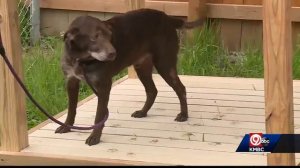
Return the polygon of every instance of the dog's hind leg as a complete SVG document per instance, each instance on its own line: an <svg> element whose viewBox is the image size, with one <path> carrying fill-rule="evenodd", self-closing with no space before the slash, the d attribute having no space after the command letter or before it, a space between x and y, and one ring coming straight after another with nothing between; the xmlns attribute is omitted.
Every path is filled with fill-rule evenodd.
<svg viewBox="0 0 300 168"><path fill-rule="evenodd" d="M158 72L162 77L168 84L170 86L171 86L176 93L179 99L180 103L181 111L177 116L175 120L175 121L182 122L187 121L188 117L188 111L186 93L186 89L185 87L180 80L177 73L177 57L179 49L179 40L177 36L177 33L175 29L170 28L164 31L168 33L160 35L165 38L163 38L159 39L157 43L154 43L153 49L152 53L154 53L153 61L156 68Z"/></svg>
<svg viewBox="0 0 300 168"><path fill-rule="evenodd" d="M147 56L142 62L138 62L140 63L134 65L134 67L140 80L144 86L145 87L146 95L147 96L146 101L142 109L133 113L132 116L132 117L137 118L142 118L147 116L147 113L152 106L156 98L157 94L158 91L157 91L156 87L152 78L152 74L153 66L152 58L151 56Z"/></svg>
<svg viewBox="0 0 300 168"><path fill-rule="evenodd" d="M181 111L177 116L175 120L175 121L182 122L187 121L188 117L188 111L186 93L186 89L185 87L180 80L177 73L176 64L172 65L162 64L155 65L158 72L163 78L173 89L176 93L180 101Z"/></svg>
<svg viewBox="0 0 300 168"><path fill-rule="evenodd" d="M65 124L69 125L73 125L75 121L76 111L78 101L79 87L80 82L77 78L73 77L74 78L69 78L67 81L67 89L68 97L69 101L67 118L65 122ZM56 129L55 133L66 133L71 131L70 129L64 126L60 126L60 127Z"/></svg>

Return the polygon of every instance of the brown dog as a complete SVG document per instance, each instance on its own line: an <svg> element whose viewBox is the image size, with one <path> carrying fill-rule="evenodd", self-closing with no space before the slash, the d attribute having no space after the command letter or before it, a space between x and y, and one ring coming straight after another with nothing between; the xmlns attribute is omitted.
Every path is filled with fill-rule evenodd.
<svg viewBox="0 0 300 168"><path fill-rule="evenodd" d="M85 68L85 73L90 83L98 91L98 104L95 122L96 124L103 119L108 112L108 104L110 92L112 84L112 77L128 66L133 65L139 78L145 87L147 98L144 107L140 110L133 113L132 117L139 118L146 117L149 110L153 104L157 95L157 90L152 78L152 71L154 66L163 78L174 90L180 99L181 111L177 116L175 120L182 123L188 119L188 112L185 87L181 82L177 74L176 66L179 47L179 40L177 34L176 29L187 28L192 28L203 24L202 20L191 22L186 22L180 19L168 16L164 12L148 9L141 9L116 16L107 21L100 21L99 19L89 16L81 16L74 20L70 26L64 37L65 45L65 53L62 62L62 68L67 78L67 89L69 100L68 115L65 123L69 125L73 125L75 119L80 80L85 80L83 73L82 64ZM94 145L99 143L103 127L100 129L95 129L86 141L87 145ZM62 126L57 129L55 133L65 133L71 130Z"/></svg>

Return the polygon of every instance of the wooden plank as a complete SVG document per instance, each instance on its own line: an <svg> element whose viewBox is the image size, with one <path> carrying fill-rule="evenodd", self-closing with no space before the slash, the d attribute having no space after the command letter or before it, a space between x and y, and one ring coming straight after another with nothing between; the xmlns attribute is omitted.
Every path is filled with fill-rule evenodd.
<svg viewBox="0 0 300 168"><path fill-rule="evenodd" d="M112 159L127 160L133 160L137 161L150 162L161 163L167 165L234 165L265 165L265 157L261 155L253 155L232 153L224 152L208 151L204 151L185 149L179 149L160 147L147 146L143 146L124 144L116 144L112 145L108 143L101 143L91 148L87 146L81 141L68 141L57 139L48 139L45 141L42 139L36 138L32 140L33 148L28 148L23 152L42 152L47 151L47 153L55 155L60 154L66 154L72 156L81 156L83 155L87 157L96 158L103 157Z"/></svg>
<svg viewBox="0 0 300 168"><path fill-rule="evenodd" d="M126 128L110 127L105 127L105 129L103 129L103 133L108 134L120 135L127 136L149 137L154 138L173 139L184 140L191 140L196 141L203 142L203 133L193 133L192 132L193 136L188 136L191 134L188 132L173 132L161 130L149 130L145 131L144 129L130 128L131 129ZM48 128L49 130L49 126L52 126L51 129L56 128L57 128L57 125L48 125L44 128ZM30 135L34 136L35 134L35 132ZM91 133L91 131L86 131L87 133ZM87 135L86 138L88 137Z"/></svg>
<svg viewBox="0 0 300 168"><path fill-rule="evenodd" d="M231 101L232 100L216 100L196 99L188 99L188 105L190 106L195 105L193 106L201 105L208 106L227 107L231 107L235 108L235 107L239 108L260 109L264 109L264 102L252 102L235 100ZM135 95L136 96L118 95L111 95L111 99L109 99L113 102L117 102L122 101L125 103L127 102L130 103L135 102L138 104L142 104L144 103L146 98L145 96L141 96ZM161 97L157 97L155 103L163 104L168 105L174 105L179 104L179 102L178 98L174 97L175 98ZM97 100L93 100L89 102L85 105L96 106L97 102ZM295 110L296 108L298 112L300 108L299 104L295 105Z"/></svg>
<svg viewBox="0 0 300 168"><path fill-rule="evenodd" d="M249 103L252 105L258 105L259 108L264 106L260 105L264 103L264 100L262 96L244 96L238 95L214 94L198 93L200 94L194 93L189 93L188 92L187 97L189 101L189 104L199 104L200 101L206 102L207 105L225 104L229 105L231 103ZM130 98L126 100L128 101L132 101L131 100L140 102L141 101L143 102L145 98L146 100L145 92L141 90L134 90L136 91L130 90L113 90L111 94L111 99L109 100L123 100L123 97ZM174 91L169 91L171 92L159 92L158 96L157 97L156 102L161 102L170 103L174 104L179 102L178 98ZM238 105L236 106L244 107L248 107L250 106L245 104L245 106L243 105ZM300 102L299 98L298 100L297 98L298 102Z"/></svg>
<svg viewBox="0 0 300 168"><path fill-rule="evenodd" d="M235 94L237 95L231 94L221 93L217 93L217 91L216 90L216 94L210 93L201 92L199 93L188 92L187 97L188 100L198 99L198 101L201 101L201 99L212 100L227 100L236 101L255 102L264 102L263 93L262 94L258 96L250 95L241 95ZM120 96L118 95L137 96L144 96L146 95L144 89L143 91L142 88L140 90L122 89L114 89L111 91L111 95ZM168 98L178 98L175 92L171 90L169 91L160 91L161 87L159 87L159 91L157 97ZM297 100L298 104L300 104L300 100L298 97Z"/></svg>
<svg viewBox="0 0 300 168"><path fill-rule="evenodd" d="M232 128L251 129L262 130L264 124L263 122L247 121L242 121L234 120L230 121L226 120L219 120L215 119L215 120L211 119L201 118L190 118L187 122L182 124L178 123L177 124L183 125L187 125L187 124L196 126L197 125L211 126L220 127ZM148 118L138 119L138 121L144 121L145 123L149 122L154 123L175 123L174 118L175 120L176 114L175 112L174 115L170 117L171 116L162 116L150 114ZM110 118L111 119L117 120L132 121L136 121L137 119L131 117L131 115L125 114L111 113ZM83 122L87 125L92 122L95 117L91 116L92 117L82 118ZM204 132L199 132L202 133Z"/></svg>
<svg viewBox="0 0 300 168"><path fill-rule="evenodd" d="M182 82L186 85L188 85L187 88L188 88L188 92L192 92L199 93L203 92L203 90L207 91L210 93L216 93L214 94L225 93L231 95L237 95L241 94L246 95L261 95L261 94L264 90L263 88L264 86L260 84L258 85L252 84L237 85L236 83L236 89L232 88L235 86L232 84L222 84L222 85L214 83L206 82L208 83L202 82L189 82L191 83ZM144 90L144 87L136 83L135 84L133 81L131 85L128 81L129 84L128 84L117 86L118 89L139 90ZM155 85L161 89L158 91L173 91L170 87L165 85L164 83L159 83L159 82ZM300 88L300 86L294 86L295 90L295 97L299 98ZM197 87L197 83L199 83L199 87ZM236 93L232 92L229 91L236 91ZM216 90L215 91L215 92L212 91ZM216 92L219 91L221 92Z"/></svg>
<svg viewBox="0 0 300 168"><path fill-rule="evenodd" d="M189 111L200 112L220 113L233 114L246 114L259 116L264 114L264 109L253 108L249 108L229 107L214 106L198 105L189 105ZM133 102L115 101L110 101L109 106L110 107L133 107L140 108L145 104L143 103ZM151 107L154 109L163 109L172 111L179 110L180 106L177 104L168 104L167 107L165 103L153 103L155 104ZM88 105L90 106L79 107L79 110L85 109L88 110L95 110L96 107L92 105Z"/></svg>
<svg viewBox="0 0 300 168"><path fill-rule="evenodd" d="M183 80L190 80L200 82L216 82L221 84L225 83L229 83L246 84L264 84L264 82L263 78L252 78L234 77L222 77L204 76L195 76L183 75L179 75L180 79ZM153 74L153 78L158 81L163 81L162 77L161 76L157 74ZM293 81L295 85L296 86L300 86L300 80L295 80ZM136 79L131 79L127 81L139 81Z"/></svg>
<svg viewBox="0 0 300 168"><path fill-rule="evenodd" d="M145 6L145 0L127 0L127 7L128 11L132 10L136 10L142 8L146 7ZM128 69L128 77L131 78L136 78L138 77L135 71L133 66L130 66Z"/></svg>
<svg viewBox="0 0 300 168"><path fill-rule="evenodd" d="M222 99L221 97L231 97L232 95L213 95L215 94L207 95L212 97L207 99L205 95L200 94L195 96L205 96L202 98L195 98L192 92L192 95L188 94L188 105L192 108L197 106L202 109L204 107L205 111L207 106L213 107L215 106L221 108L230 108L245 109L242 111L253 110L258 110L260 115L264 113L260 113L261 110L264 109L264 105L263 97L259 97L259 101L255 96L248 96L242 97L238 95L237 100L230 100ZM124 106L136 105L137 108L142 105L145 101L146 97L144 91L137 92L133 90L124 91L123 89L120 93L115 94L114 89L111 95L110 104L108 104L112 107L120 107L119 103L124 104L128 103L129 104ZM170 106L164 109L167 109L177 110L172 108L178 107L179 102L178 98L175 93L171 92L159 92L158 96L155 102L155 107L160 108L164 105ZM298 113L300 109L299 105L300 101L299 99L295 99L295 111L297 112L295 118L299 117ZM97 99L93 99L85 104L86 106L95 107L97 103ZM246 100L248 99L252 97L253 101ZM213 97L217 97L221 96L220 99ZM239 97L243 98L244 100L240 100Z"/></svg>
<svg viewBox="0 0 300 168"><path fill-rule="evenodd" d="M203 142L211 142L231 144L236 144L236 145L240 143L244 135L254 131L265 132L263 129L255 128L238 128L223 126L214 126L210 124L201 126L189 124L190 125L179 124L168 122L170 123L156 122L148 122L144 121L144 126L142 121L111 119L108 123L104 130L104 134L120 136L131 136L153 138L167 139L192 141ZM56 124L49 124L38 131L36 131L29 136L38 137L37 133L41 130L50 130L51 132L48 136L54 137L55 129L59 126ZM83 126L89 125L93 119L79 118L77 124ZM225 137L228 139L217 138L214 140L203 140L203 134L206 137L212 137L217 135ZM90 131L81 131L74 130L74 132L80 133L91 133ZM64 139L68 139L68 136L64 136L63 135ZM89 136L85 134L85 139ZM163 133L163 135L159 135ZM166 128L163 127L166 126Z"/></svg>
<svg viewBox="0 0 300 168"><path fill-rule="evenodd" d="M223 106L211 105L200 104L196 105L188 105L190 111L205 112L211 112L215 113L219 112L222 113L226 113L235 114L243 112L244 114L259 115L263 114L264 113L260 113L265 109L261 108L245 108L241 107ZM123 107L121 106L128 107L134 107L141 108L144 104L144 102L133 102L115 101L110 101L109 104L109 106L114 107ZM155 103L154 103L153 108L156 109L176 110L179 110L181 105L177 104ZM90 107L88 108L93 108L94 110L96 106L94 106L91 104L89 104Z"/></svg>
<svg viewBox="0 0 300 168"><path fill-rule="evenodd" d="M209 106L199 105L200 110L190 110L191 117L201 116L201 118L205 118L209 116L213 116L211 119L213 120L219 117L220 115L222 119L224 119L228 118L228 120L234 120L229 118L232 116L240 116L237 118L241 121L252 121L252 120L257 122L262 121L264 121L264 119L257 119L264 115L264 109L252 109L232 107L220 107L219 105L219 111L215 111L213 110L216 108L208 108L214 106ZM180 113L179 109L160 109L160 105L167 104L163 103L156 103L155 107L151 108L149 114L154 114L164 116L164 115L169 116L174 116L175 113ZM110 110L116 112L122 113L123 109L126 111L131 108L131 113L141 108L142 103L138 104L134 107L123 107L119 106L116 104L112 103L109 107ZM79 107L81 111L94 112L95 110L95 106L87 106L83 107ZM300 109L295 109L295 120L298 121L300 117ZM116 101L117 104L120 101ZM248 117L248 116L252 116L253 117ZM130 114L129 111L128 114ZM217 109L218 110L218 106Z"/></svg>
<svg viewBox="0 0 300 168"><path fill-rule="evenodd" d="M218 4L222 4L223 2L223 0L207 0L208 3Z"/></svg>
<svg viewBox="0 0 300 168"><path fill-rule="evenodd" d="M197 99L189 99L188 101L188 105L198 105L200 104L210 106L232 107L250 108L259 109L263 109L264 107L264 102L252 102L240 101L220 100L215 100ZM135 102L144 103L146 99L146 97L144 96L137 96L117 95L111 95L110 98L111 101L118 101L131 102ZM157 103L162 103L167 105L170 104L179 104L179 99L175 97L176 98L157 97L155 101ZM90 101L89 104L93 104L97 105L96 100L92 100L94 101Z"/></svg>
<svg viewBox="0 0 300 168"><path fill-rule="evenodd" d="M85 11L104 12L123 13L127 11L128 0L116 0L118 1L104 0L100 1L96 0L87 1L83 0L77 0L77 3L75 3L71 0L58 1L54 0L41 0L41 8L48 9L78 10ZM262 9L261 5L240 5L236 5L235 2L238 2L241 4L241 0L235 1L227 1L225 2L234 2L233 4L219 4L217 0L216 3L207 3L208 9L207 17L212 18L239 19L252 20L262 20ZM177 16L188 16L188 3L181 1L176 2L168 1L146 1L145 4L146 7L163 11L170 15ZM292 21L300 21L299 7L292 8ZM252 4L257 4L259 0L253 0ZM298 4L294 6L299 6Z"/></svg>
<svg viewBox="0 0 300 168"><path fill-rule="evenodd" d="M41 22L41 30L42 34L49 35L59 36L64 32L66 31L69 25L69 12L64 10L43 9L42 9L41 16L42 17ZM58 18L60 19L57 19ZM56 24L53 24L54 23Z"/></svg>
<svg viewBox="0 0 300 168"><path fill-rule="evenodd" d="M117 137L115 136L124 137L134 137L138 139L141 138L152 139L156 139L164 141L170 140L173 141L185 141L188 143L191 141L195 143L199 143L200 144L204 142L215 144L215 143L222 144L230 145L234 145L238 146L242 139L245 134L249 133L249 130L241 134L232 135L214 134L207 133L207 134L198 133L190 132L184 132L166 131L146 129L133 128L105 127L103 131L103 137L107 135ZM79 140L84 141L88 137L91 132L85 131L79 132L77 131L73 133L73 136L68 134L59 134L55 135L54 130L56 126L51 124L44 129L34 132L30 137L30 139L36 137L62 139L66 141L73 140ZM232 153L237 148L233 148L231 151ZM167 133L160 136L159 132L160 133ZM124 144L129 144L125 142L118 142ZM156 145L152 145L148 144L147 146L158 146ZM110 139L107 143L112 143ZM206 148L206 150L211 150L213 149ZM184 148L179 146L176 148ZM202 146L201 150L205 149ZM195 147L191 149L196 149L196 145ZM168 147L166 146L160 146L163 147ZM225 151L223 150L217 150L220 151ZM187 147L183 149L188 149ZM117 140L120 141L121 139ZM112 142L115 143L117 142Z"/></svg>
<svg viewBox="0 0 300 168"><path fill-rule="evenodd" d="M207 4L208 8L208 17L211 18L228 19L232 19L251 20L262 20L262 6L260 5L242 5L222 4ZM298 7L293 7L291 10L291 20L294 22L299 22L300 20L300 8Z"/></svg>
<svg viewBox="0 0 300 168"><path fill-rule="evenodd" d="M190 83L184 80L182 80L186 87L193 90L194 89L200 88L215 89L222 89L227 90L225 89L234 90L238 90L236 91L243 90L248 90L248 92L264 91L263 90L263 85L247 84L245 83L244 85L240 84L240 85L232 83L225 83L221 84L210 82L204 82L194 81L190 81ZM137 89L135 90L138 90L143 87L140 83L139 81L129 81L125 83L124 84L124 85L116 87L119 88L124 88L128 87L128 89L137 86ZM165 91L169 90L169 92L172 88L167 85L166 84L163 80L162 82L157 81L156 84L156 86L161 88Z"/></svg>
<svg viewBox="0 0 300 168"><path fill-rule="evenodd" d="M180 2L164 1L166 2L158 1L146 1L145 3L145 7L148 8L159 10L166 12L168 15L179 16L188 16L188 3L186 2Z"/></svg>
<svg viewBox="0 0 300 168"><path fill-rule="evenodd" d="M241 44L241 49L245 51L248 49L255 50L262 49L263 44L262 43L263 35L262 22L260 21L243 21L242 27Z"/></svg>
<svg viewBox="0 0 300 168"><path fill-rule="evenodd" d="M264 114L264 109L253 108L249 108L229 107L214 106L196 105L189 105L189 112L195 112L201 113L205 112L210 113L217 115L220 113L223 114L233 114L244 115L263 116ZM136 110L142 107L144 103L133 102L115 101L111 101L109 105L109 108L116 109L115 111L117 112L119 108L135 108L135 111ZM151 109L155 111L160 110L168 111L172 111L175 113L172 115L176 114L175 112L179 113L180 106L175 104L170 104L166 105L165 103L155 103ZM95 111L96 107L97 106L90 105L86 105L88 106L83 106L78 108L78 110L87 111ZM295 115L297 119L298 117L299 119L300 113L299 109Z"/></svg>
<svg viewBox="0 0 300 168"><path fill-rule="evenodd" d="M287 0L283 1L279 0L265 0L263 5L264 19L264 49L265 85L266 118L266 127L267 133L294 134L294 129L293 95L292 74L292 61L291 16L291 0ZM268 154L268 165L295 165L295 154Z"/></svg>
<svg viewBox="0 0 300 168"><path fill-rule="evenodd" d="M188 4L188 21L193 21L201 19L206 19L207 8L206 5L206 0L189 0ZM198 28L196 29L195 29L187 31L187 39L188 43L193 44L195 39L194 38L195 32L199 30L199 28Z"/></svg>
<svg viewBox="0 0 300 168"><path fill-rule="evenodd" d="M262 79L256 79L240 78L220 77L217 78L211 77L191 76L179 76L182 81L186 86L186 87L195 88L203 88L201 87L210 88L218 88L229 89L233 87L235 87L237 91L240 90L244 90L263 91L264 89L264 83ZM153 77L157 86L168 86L167 84L159 75L153 74ZM295 88L295 92L299 92L300 88L300 84L299 80L295 80L294 79L293 84ZM129 84L139 84L140 86L141 82L137 79L133 80L129 80L124 83Z"/></svg>
<svg viewBox="0 0 300 168"><path fill-rule="evenodd" d="M251 121L239 120L235 120L239 117L236 115L227 115L235 117L235 119L222 119L222 115L220 120L216 119L198 118L190 117L189 122L183 124L179 124L173 121L175 117L174 113L173 116L169 114L165 115L163 114L161 115L156 113L152 110L149 114L149 118L145 119L136 119L129 117L132 115L128 114L114 111L110 113L112 116L108 121L106 127L111 129L111 130L120 128L125 129L142 129L146 131L149 130L156 130L163 131L180 132L184 134L190 132L190 133L211 134L223 135L232 136L240 136L253 131L265 132L264 128L258 127L252 128L248 128L246 125L253 123L254 126L263 126L264 123L256 120ZM87 112L79 114L75 122L79 125L89 125L95 117L92 112ZM53 123L41 128L41 130L48 129L54 130L59 126ZM261 121L262 116L255 116L247 115L244 117L259 118ZM112 134L116 134L116 132L108 132L106 133ZM64 115L60 120L67 118ZM141 134L139 135L151 136L147 134ZM167 137L161 136L160 138L169 138ZM126 131L122 133L123 136L126 132ZM236 125L236 127L232 127L232 125ZM122 108L117 109L122 111ZM132 132L127 131L128 134ZM192 115L197 114L196 112ZM216 123L216 125L212 125ZM296 128L298 129L298 125Z"/></svg>
<svg viewBox="0 0 300 168"><path fill-rule="evenodd" d="M198 100L199 104L196 99L192 99L191 98L192 102L189 101L190 112L200 112L219 113L217 112L224 113L233 114L248 115L246 114L254 115L258 115L260 116L265 114L263 113L264 109L261 104L264 102L250 102L248 103L254 103L253 106L256 105L259 107L248 107L251 106L246 104L249 102L241 102L245 105L234 105L239 103L239 101L214 100L210 100L202 99ZM136 94L132 96L124 96L120 94L115 95L116 98L112 98L109 103L109 108L116 107L131 107L140 108L144 103L145 97L142 97ZM176 103L178 97L174 96L171 100L173 102L168 102L169 97L159 97L152 108L157 110L158 109L162 109L174 111L178 111L180 105ZM96 106L96 100L86 103L83 107L79 107L80 110L95 110ZM300 107L298 104L294 106L297 113L295 114L295 118L299 118L299 111ZM140 100L133 99L136 97L140 97L142 99ZM127 100L128 97L131 100ZM119 98L120 96L124 98ZM130 91L133 92L135 91Z"/></svg>
<svg viewBox="0 0 300 168"><path fill-rule="evenodd" d="M106 143L110 143L111 145L116 144L122 144L139 145L143 146L164 147L169 148L186 149L203 150L210 151L227 152L234 153L236 148L237 148L236 144L231 144L219 143L219 144L208 142L199 142L193 141L179 140L158 138L144 137L130 136L114 135L108 134L104 134L101 138L102 142ZM89 133L82 133L78 134L78 132L69 132L67 137L63 134L53 134L53 130L40 130L35 133L36 134L29 137L32 138L41 138L45 139L45 141L48 139L61 139L67 141L85 141L86 138Z"/></svg>
<svg viewBox="0 0 300 168"><path fill-rule="evenodd" d="M106 20L107 20L105 16L106 14L107 13L93 12L87 12L88 15L91 16L95 17L103 21Z"/></svg>
<svg viewBox="0 0 300 168"><path fill-rule="evenodd" d="M221 20L220 27L220 34L222 41L223 46L230 52L235 51L239 51L241 47L241 42L242 26L242 22L239 20ZM223 3L226 4L243 4L243 0L223 0Z"/></svg>
<svg viewBox="0 0 300 168"><path fill-rule="evenodd" d="M240 120L238 119L242 116L229 114L224 114L224 116L219 116L215 114L211 115L210 113L203 114L204 117L202 117L197 113L192 113L189 122L183 124L179 124L171 120L175 117L174 113L169 112L165 114L162 110L158 111L151 110L149 113L149 119L144 119L140 120L138 119L130 118L132 112L130 108L118 108L118 112L111 110L110 113L113 116L107 121L106 127L119 128L127 128L151 130L173 131L180 132L190 132L210 134L229 135L233 136L242 135L250 131L261 131L265 132L263 128L243 128L235 127L234 129L225 125L220 126L216 125L211 125L215 122L205 122L205 120L211 120L216 122L221 121L227 121L223 123L231 124L239 121L243 122L264 123L264 116L259 116L245 115L243 116L251 118L247 120L246 119ZM92 121L95 116L94 112L88 111L80 111L76 120L76 123L82 125L88 125ZM40 129L54 129L59 125L55 124L50 124ZM66 118L66 115L59 119L62 120ZM169 120L165 123L164 120ZM232 116L234 118L228 118Z"/></svg>
<svg viewBox="0 0 300 168"><path fill-rule="evenodd" d="M194 77L188 78L190 77L185 77L179 76L179 77L185 85L189 85L187 87L195 88L204 87L208 87L212 84L211 88L232 88L234 85L237 90L245 90L243 89L250 90L255 90L252 85L255 84L253 85L259 86L259 85L263 86L263 81L255 82L246 82L241 80L239 83L238 80L233 80L232 82L228 81L226 81L226 79L230 80L230 78L221 78L214 80L215 79L211 80L208 78ZM159 86L168 86L166 82L162 78L161 76L153 74L153 79L155 80L155 84ZM142 84L139 79L134 79L136 80L129 80L123 83L126 84L137 84L141 85ZM237 83L234 82L237 81ZM238 89L237 87L238 84Z"/></svg>
<svg viewBox="0 0 300 168"><path fill-rule="evenodd" d="M19 86L3 61L3 59L0 59L0 126L0 151L8 151L17 152L29 145L28 144L27 125L27 120L25 106L25 100L24 93ZM18 75L23 79L22 66L22 52L20 39L19 26L19 21L17 13L17 0L0 0L1 22L1 33L4 47L6 50L7 56L15 69Z"/></svg>
<svg viewBox="0 0 300 168"><path fill-rule="evenodd" d="M244 0L244 4L251 5L262 5L262 1L264 0Z"/></svg>
<svg viewBox="0 0 300 168"><path fill-rule="evenodd" d="M145 6L145 0L126 0L127 5L127 9L128 11L144 8Z"/></svg>
<svg viewBox="0 0 300 168"><path fill-rule="evenodd" d="M190 104L197 104L197 102L210 100L214 102L216 106L216 102L222 101L236 103L240 102L245 103L250 103L254 102L259 103L264 103L263 92L262 94L258 96L248 95L244 95L220 93L200 93L188 92L187 96L187 100L188 98ZM128 89L118 90L120 89L114 90L112 90L111 95L114 96L122 96L124 95L130 97L134 97L136 96L141 98L140 101L143 101L145 98L145 92L141 87L141 90ZM168 100L168 98L172 99L170 103L174 103L176 102L178 98L175 92L173 91L159 91L158 94L157 98L160 100L155 102L164 102L168 103L168 102L164 100ZM299 97L294 96L294 104L296 105L300 105L300 101ZM294 109L297 110L298 112L298 109Z"/></svg>
<svg viewBox="0 0 300 168"><path fill-rule="evenodd" d="M41 8L54 9L74 10L89 11L95 11L100 12L98 11L104 12L123 13L127 11L126 0L113 0L115 1L107 0L100 0L102 1L96 0L88 0L90 1L82 0L76 0L75 4L73 0L65 0L61 1L53 0L41 0Z"/></svg>
<svg viewBox="0 0 300 168"><path fill-rule="evenodd" d="M70 25L77 17L85 15L88 15L88 12L82 11L67 11L68 15L68 25Z"/></svg>
<svg viewBox="0 0 300 168"><path fill-rule="evenodd" d="M293 51L296 51L300 44L300 24L299 22L295 22L293 23L292 24L292 33L293 47Z"/></svg>
<svg viewBox="0 0 300 168"><path fill-rule="evenodd" d="M149 113L149 117L144 119L137 119L129 117L132 112L131 108L111 108L110 112L111 116L109 122L112 127L118 122L124 123L117 126L122 127L130 128L135 126L127 126L127 124L124 124L126 121L137 125L137 128L143 129L150 128L148 129L160 128L157 126L138 126L139 124L144 122L145 125L149 124L150 125L155 124L160 125L159 123L167 125L158 130L168 131L172 130L180 132L193 132L202 133L219 134L223 131L215 130L211 130L211 128L218 128L226 130L224 133L226 135L233 135L239 131L235 132L236 130L245 131L249 129L264 130L259 126L263 126L264 123L263 116L246 115L230 114L217 114L209 113L201 114L203 113L192 112L188 122L182 124L174 122L173 120L177 114L175 112L160 110L152 109ZM87 125L95 118L95 114L90 110L85 111L81 110L78 115L76 122L79 122L76 124ZM239 120L242 116L250 118L248 119ZM62 120L67 117L64 116L59 119ZM230 132L229 128L236 128L231 131ZM254 126L253 128L249 127L249 125ZM174 129L174 127L180 129L178 130ZM195 129L199 127L200 131ZM203 131L201 128L203 125ZM207 130L209 132L204 132ZM296 120L299 121L299 118Z"/></svg>
<svg viewBox="0 0 300 168"><path fill-rule="evenodd" d="M260 129L264 126L263 122L255 121L246 121L244 120L240 121L235 118L234 118L230 120L222 120L222 117L229 113L232 114L237 114L235 113L231 113L223 110L222 107L213 107L217 109L221 109L220 110L219 114L217 111L214 113L215 117L213 118L198 117L192 118L189 119L188 124L196 124L211 126L216 126L232 128L238 127L241 128L246 128L244 129L251 128ZM174 119L179 109L180 109L178 104L174 105L174 107L179 107L173 109L177 110L173 113L173 116L159 115L158 111L159 112L163 110L167 111L171 111L170 108L170 104L167 105L164 103L160 105L167 106L168 106L169 109L163 108L158 108L156 103L153 108L153 112L148 115L152 117L141 119L141 121L153 122L157 122L174 123ZM112 108L117 110L116 111L112 111L110 118L113 119L120 119L121 116L123 120L127 120L131 121L136 119L132 118L131 118L129 114L125 114L118 112L120 108L121 110L124 105L127 108L137 107L136 108L137 111L144 103L131 102L127 102L119 101L121 102L116 102L120 104L120 106L118 106L118 105L112 107L117 107L119 108ZM88 105L84 107L79 109L79 111L91 111L96 109L96 106L95 106ZM193 110L190 110L196 113L195 108L191 108L194 106L188 106ZM91 117L87 117L91 119L95 119L92 115ZM252 113L248 112L248 115L253 115ZM209 113L211 112L203 110L204 112ZM264 110L262 109L258 111L262 112ZM93 122L86 122L87 124ZM109 106L110 109L112 106ZM185 124L187 123L183 123L183 125Z"/></svg>
<svg viewBox="0 0 300 168"><path fill-rule="evenodd" d="M217 83L209 82L205 82L193 81L187 82L186 80L182 80L182 83L186 85L186 87L193 88L202 88L221 89L228 89L243 90L254 91L252 92L258 91L262 91L263 89L263 85L259 85L249 84L245 83L244 85L240 84L240 85L232 83L224 83L221 85ZM120 86L120 88L128 86L130 89L130 85L138 85L139 87L143 87L140 82L141 81L126 81L123 86ZM159 86L167 86L165 82L164 81L160 82L158 80L156 85ZM172 89L171 87L170 89Z"/></svg>
<svg viewBox="0 0 300 168"><path fill-rule="evenodd" d="M191 81L201 83L199 82L206 83L206 82L213 83L229 83L246 84L264 84L264 82L263 78L248 78L226 77L222 77L204 76L193 76L183 75L179 75L180 79L186 81L190 80ZM161 76L157 74L153 74L153 76L154 80L161 83L162 82L164 82L163 78ZM294 80L294 83L298 84L300 87L300 80ZM136 79L131 79L127 81L139 81Z"/></svg>
<svg viewBox="0 0 300 168"><path fill-rule="evenodd" d="M112 159L96 158L96 159L83 156L77 157L59 154L57 155L53 155L45 153L21 152L15 153L17 152L0 152L0 165L5 166L116 166L149 165L160 165L156 163L149 163L134 161L116 160Z"/></svg>
<svg viewBox="0 0 300 168"><path fill-rule="evenodd" d="M229 88L210 88L202 87L196 88L188 87L187 89L187 93L196 93L215 94L236 95L255 96L263 96L264 94L262 90L254 91L256 90L237 90ZM121 85L116 87L116 90L128 90L135 91L133 90L139 91L143 91L145 90L143 86L137 85L131 84L133 85L129 85L125 84L127 85ZM157 86L158 90L158 94L161 92L174 92L171 87L165 86ZM300 97L299 93L295 93L295 95L298 99Z"/></svg>
<svg viewBox="0 0 300 168"><path fill-rule="evenodd" d="M292 0L292 6L295 7L300 7L300 1L298 0Z"/></svg>

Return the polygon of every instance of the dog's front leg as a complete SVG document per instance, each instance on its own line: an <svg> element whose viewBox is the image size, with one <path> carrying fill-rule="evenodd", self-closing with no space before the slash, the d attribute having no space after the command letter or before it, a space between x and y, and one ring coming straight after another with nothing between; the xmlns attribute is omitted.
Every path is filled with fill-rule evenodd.
<svg viewBox="0 0 300 168"><path fill-rule="evenodd" d="M69 101L67 118L66 119L65 124L69 125L73 125L75 121L76 111L78 100L79 88L80 82L81 81L74 77L67 79L67 89L68 97ZM56 129L55 133L66 133L71 131L70 129L64 126L60 126L60 127Z"/></svg>
<svg viewBox="0 0 300 168"><path fill-rule="evenodd" d="M108 113L108 105L110 92L112 84L111 78L110 80L103 80L98 84L97 85L96 89L98 93L98 100L97 111L95 120L95 124L96 124L103 120ZM104 127L104 124L102 127L94 129L93 131L89 137L86 141L86 145L87 144L90 146L98 144L100 142L101 134L102 136L102 131Z"/></svg>

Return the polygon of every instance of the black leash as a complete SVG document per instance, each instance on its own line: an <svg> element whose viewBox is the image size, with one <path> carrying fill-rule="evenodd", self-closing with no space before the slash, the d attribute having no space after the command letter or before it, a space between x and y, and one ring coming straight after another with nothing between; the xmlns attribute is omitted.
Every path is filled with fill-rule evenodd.
<svg viewBox="0 0 300 168"><path fill-rule="evenodd" d="M17 74L6 55L5 50L2 44L1 34L0 37L0 54L4 60L9 69L15 78L18 83L24 91L25 93L35 106L44 114L51 120L56 123L62 126L66 127L70 129L83 130L89 130L94 129L101 128L107 120L109 115L108 112L105 116L103 120L96 124L92 126L88 127L84 127L74 126L68 125L62 122L61 122L50 115L45 109L41 107L37 101L35 100L26 87L22 81ZM84 76L86 79L87 84L91 87L95 94L98 95L97 92L90 83L88 78L87 78L85 73L84 72Z"/></svg>

